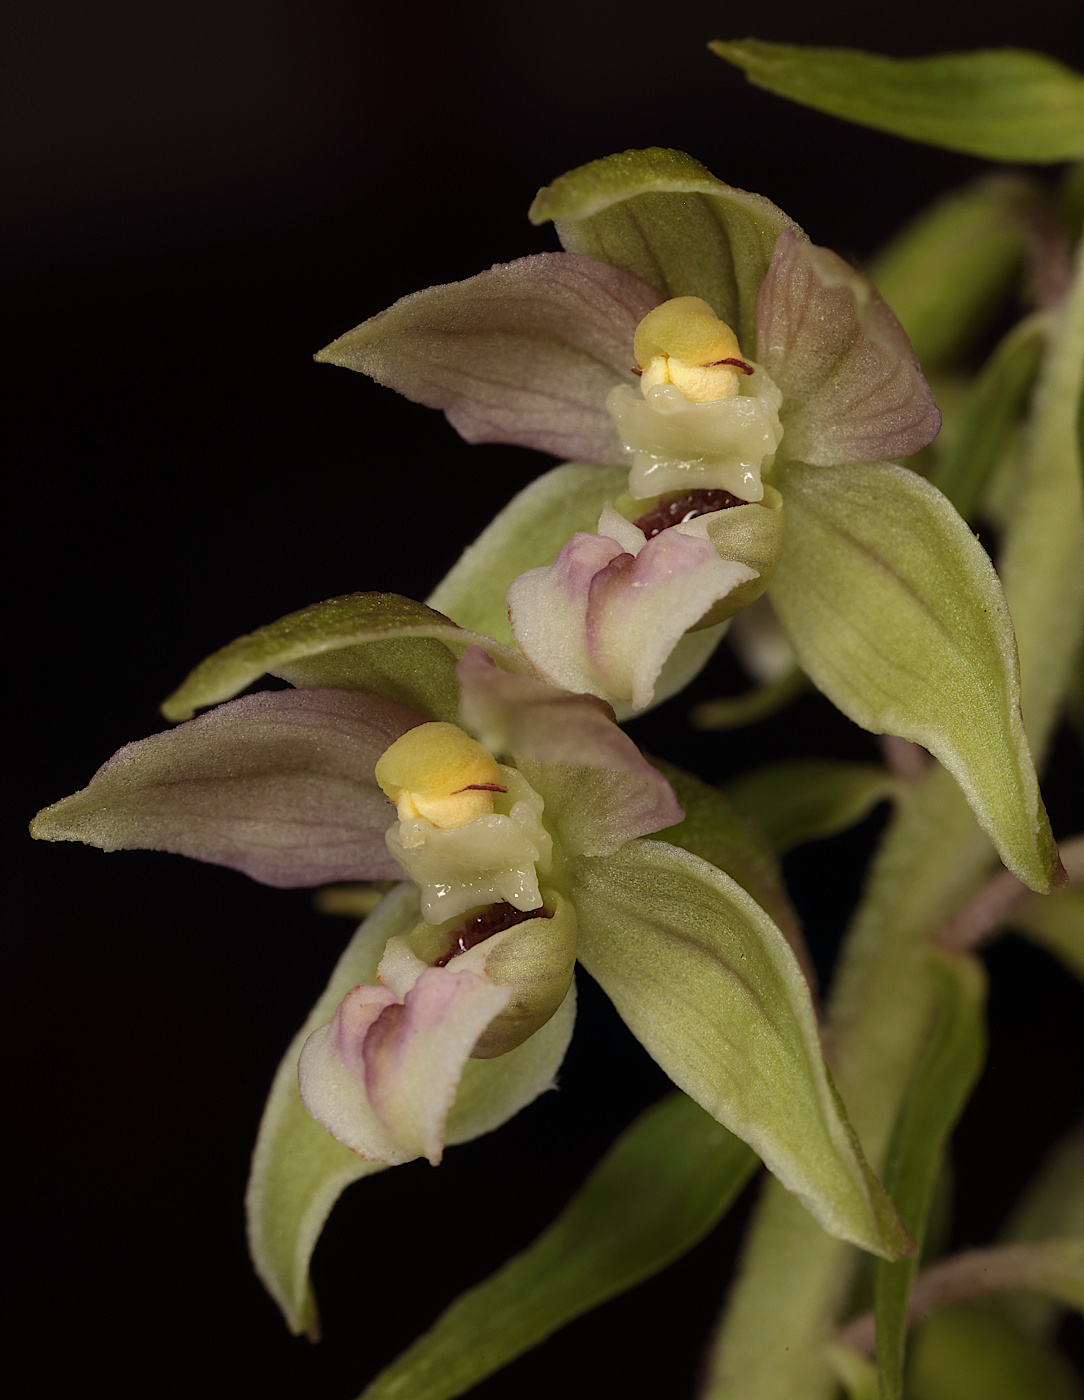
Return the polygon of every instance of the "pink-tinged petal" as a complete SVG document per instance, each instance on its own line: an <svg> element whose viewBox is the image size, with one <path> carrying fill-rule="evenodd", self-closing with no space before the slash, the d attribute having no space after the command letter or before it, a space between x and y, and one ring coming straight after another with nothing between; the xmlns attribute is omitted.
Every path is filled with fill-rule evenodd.
<svg viewBox="0 0 1084 1400"><path fill-rule="evenodd" d="M236 699L168 731L125 746L98 771L86 788L42 811L30 829L41 839L82 841L108 851L138 848L164 850L239 870L264 883L284 887L314 885L336 880L400 878L401 873L385 847L384 833L395 816L374 779L375 759L401 735L425 718L401 703L357 692L321 689L265 692Z"/></svg>
<svg viewBox="0 0 1084 1400"><path fill-rule="evenodd" d="M371 1107L398 1143L437 1165L442 1158L445 1122L453 1103L461 1073L480 1035L513 998L515 989L510 985L499 986L475 972L454 972L449 968L430 968L423 972L401 1006L388 1007L375 1022L364 1045L365 1081Z"/></svg>
<svg viewBox="0 0 1084 1400"><path fill-rule="evenodd" d="M930 442L940 429L941 417L901 323L868 280L830 250L810 244L789 228L780 234L758 296L758 358L782 391L784 435L781 451L788 457L820 466L890 459L911 455Z"/></svg>
<svg viewBox="0 0 1084 1400"><path fill-rule="evenodd" d="M654 289L632 274L580 254L549 253L518 259L461 282L433 287L406 297L332 343L315 358L359 371L427 406L442 409L453 426L470 443L493 441L520 444L585 462L620 462L624 450L603 401L617 383L632 383L632 342L636 325L661 298Z"/></svg>
<svg viewBox="0 0 1084 1400"><path fill-rule="evenodd" d="M756 577L756 571L742 564L721 559L707 539L693 537L671 527L647 542L637 555L621 554L596 574L591 584L586 620L587 649L596 675L606 695L631 702L636 711L650 705L661 669L684 633L707 614L713 605L740 584Z"/></svg>
<svg viewBox="0 0 1084 1400"><path fill-rule="evenodd" d="M575 695L541 681L500 670L479 648L469 648L457 667L461 688L461 718L494 753L509 753L545 801L544 821L555 830L567 850L588 855L610 853L637 835L644 835L677 823L684 815L668 782L649 764L632 741L614 724L611 707L591 695Z"/></svg>
<svg viewBox="0 0 1084 1400"><path fill-rule="evenodd" d="M363 1051L367 1037L382 1012L400 1005L396 995L384 987L361 984L346 994L329 1023L312 1032L302 1048L297 1069L299 1093L307 1112L335 1139L367 1160L397 1164L418 1155L397 1143L370 1106L365 1087L366 1070Z"/></svg>
<svg viewBox="0 0 1084 1400"><path fill-rule="evenodd" d="M543 678L570 691L603 694L587 646L587 612L592 582L601 570L619 558L627 558L620 543L604 535L577 532L561 549L552 565L530 569L516 577L507 590L506 599L513 638Z"/></svg>
<svg viewBox="0 0 1084 1400"><path fill-rule="evenodd" d="M514 988L494 985L484 974L434 967L424 969L402 1001L384 987L358 986L344 998L331 1022L308 1038L299 1060L299 1087L306 1109L336 1140L366 1158L396 1164L422 1155L435 1165L442 1159L445 1124L465 1065L481 1033L512 999Z"/></svg>

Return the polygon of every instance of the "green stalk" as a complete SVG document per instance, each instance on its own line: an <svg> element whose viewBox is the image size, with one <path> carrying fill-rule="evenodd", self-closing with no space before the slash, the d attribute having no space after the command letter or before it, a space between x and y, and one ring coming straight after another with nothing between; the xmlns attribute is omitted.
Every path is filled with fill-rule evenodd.
<svg viewBox="0 0 1084 1400"><path fill-rule="evenodd" d="M993 853L950 775L936 768L903 796L872 868L864 898L845 940L828 1019L828 1052L853 1124L875 1169L881 1170L893 1126L929 1022L931 989L921 952L925 940L980 882L993 863ZM1037 393L1028 463L1015 518L1007 534L1003 567L1005 590L1017 632L1022 668L1023 708L1035 756L1044 753L1084 630L1084 517L1077 418L1084 376L1084 277L1079 274L1045 364ZM828 1400L838 1387L824 1348L840 1318L858 1254L824 1233L793 1197L771 1181L762 1199L736 1284L709 1362L705 1400Z"/></svg>

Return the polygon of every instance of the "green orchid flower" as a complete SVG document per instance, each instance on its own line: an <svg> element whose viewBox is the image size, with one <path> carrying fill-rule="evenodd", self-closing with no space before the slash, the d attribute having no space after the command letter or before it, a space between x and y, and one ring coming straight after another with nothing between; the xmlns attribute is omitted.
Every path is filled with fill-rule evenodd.
<svg viewBox="0 0 1084 1400"><path fill-rule="evenodd" d="M867 278L807 235L767 199L731 188L680 152L630 151L572 171L541 191L530 210L534 223L553 219L565 251L522 258L461 282L412 294L332 343L316 358L358 370L445 414L465 439L523 444L575 459L547 473L509 504L439 585L429 601L457 621L518 647L547 680L608 699L622 717L675 693L705 664L730 616L766 592L804 672L845 714L866 729L905 738L929 749L956 777L1007 866L1038 891L1062 876L1021 720L1015 639L1000 585L988 556L948 500L922 477L891 459L915 453L935 436L941 419L904 329Z"/></svg>

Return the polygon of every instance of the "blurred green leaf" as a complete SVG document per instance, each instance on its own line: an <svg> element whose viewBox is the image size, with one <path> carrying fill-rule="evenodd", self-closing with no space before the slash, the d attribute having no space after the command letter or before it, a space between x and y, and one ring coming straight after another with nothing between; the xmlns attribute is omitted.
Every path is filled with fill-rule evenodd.
<svg viewBox="0 0 1084 1400"><path fill-rule="evenodd" d="M892 1206L865 1161L825 1067L808 985L782 933L735 881L709 863L662 841L636 840L611 856L577 861L575 868L575 899L580 918L579 957L590 974L598 980L631 1030L675 1083L758 1152L765 1164L829 1232L885 1257L899 1258L913 1247Z"/></svg>
<svg viewBox="0 0 1084 1400"><path fill-rule="evenodd" d="M1027 433L1027 457L1015 491L1015 508L1007 523L998 565L1014 625L1020 657L1021 706L1033 752L1040 764L1080 660L1084 634L1084 467L1079 419L1084 398L1084 245L1078 251L1074 285L1053 320L1052 332L1033 398Z"/></svg>
<svg viewBox="0 0 1084 1400"><path fill-rule="evenodd" d="M705 730L724 730L756 723L777 713L810 688L809 680L800 669L796 668L777 680L758 685L740 694L702 702L695 707L690 715L690 722L694 727Z"/></svg>
<svg viewBox="0 0 1084 1400"><path fill-rule="evenodd" d="M1013 910L1007 921L1009 926L1023 933L1062 961L1072 971L1084 981L1084 888L1075 886L1054 891L1048 896L1025 900Z"/></svg>
<svg viewBox="0 0 1084 1400"><path fill-rule="evenodd" d="M487 1279L459 1297L417 1341L373 1381L364 1393L364 1400L451 1400L546 1338L568 1322L661 1270L699 1242L721 1218L758 1164L755 1154L682 1094L671 1094L645 1113L619 1138L555 1222L530 1246Z"/></svg>
<svg viewBox="0 0 1084 1400"><path fill-rule="evenodd" d="M929 1040L901 1108L884 1173L884 1183L909 1231L921 1248L939 1169L950 1135L982 1067L985 1051L984 1015L986 980L981 964L973 958L929 952L928 957L936 991L934 1018ZM912 1258L892 1263L877 1261L874 1282L877 1356L881 1400L900 1400L903 1384L903 1362L908 1302L918 1260Z"/></svg>
<svg viewBox="0 0 1084 1400"><path fill-rule="evenodd" d="M1002 1318L977 1306L962 1306L943 1311L917 1327L911 1343L907 1393L908 1400L1015 1400L1080 1400L1084 1393L1071 1365L1050 1347L1024 1336Z"/></svg>
<svg viewBox="0 0 1084 1400"><path fill-rule="evenodd" d="M729 782L723 790L736 807L750 814L767 836L774 850L780 855L803 843L832 836L860 822L880 801L893 798L899 791L901 778L877 764L813 759L782 762L755 769Z"/></svg>
<svg viewBox="0 0 1084 1400"><path fill-rule="evenodd" d="M772 92L834 116L910 139L997 161L1046 163L1080 158L1084 153L1084 78L1061 63L1038 53L1014 49L994 49L899 60L854 50L795 46L750 40L711 43L713 52L742 69L753 83Z"/></svg>
<svg viewBox="0 0 1084 1400"><path fill-rule="evenodd" d="M846 716L875 733L890 733L925 746L952 772L1008 867L1033 889L1046 890L1059 865L1020 717L1019 684L1012 625L993 565L962 519L936 489L908 469L885 463L819 468L791 462L780 484L788 506L788 546L768 594L807 674Z"/></svg>
<svg viewBox="0 0 1084 1400"><path fill-rule="evenodd" d="M553 220L565 250L585 254L634 273L667 298L693 294L703 299L735 330L745 356L756 357L756 299L779 233L794 222L766 198L727 186L696 161L680 152L656 148L628 151L599 160L562 175L539 193L528 212L533 224Z"/></svg>
<svg viewBox="0 0 1084 1400"><path fill-rule="evenodd" d="M988 480L1004 449L1005 441L1023 414L1039 368L1049 333L1049 318L1038 313L1023 320L1003 338L973 384L952 443L930 478L966 520L973 518Z"/></svg>
<svg viewBox="0 0 1084 1400"><path fill-rule="evenodd" d="M372 691L412 706L430 718L454 722L459 716L459 690L454 666L465 647L478 643L509 669L529 671L522 657L488 638L459 628L442 614L424 605L394 594L358 593L311 605L228 644L198 665L160 707L168 720L188 720L198 709L230 698L267 673L298 686Z"/></svg>
<svg viewBox="0 0 1084 1400"><path fill-rule="evenodd" d="M927 375L961 356L999 308L1023 264L1027 245L1026 211L1038 197L1032 184L1022 177L998 173L948 194L914 217L873 260L867 272L903 324Z"/></svg>

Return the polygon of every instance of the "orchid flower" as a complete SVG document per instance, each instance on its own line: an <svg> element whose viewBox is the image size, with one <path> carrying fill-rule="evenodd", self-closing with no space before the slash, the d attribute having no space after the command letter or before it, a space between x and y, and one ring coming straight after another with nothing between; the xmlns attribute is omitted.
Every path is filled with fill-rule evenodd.
<svg viewBox="0 0 1084 1400"><path fill-rule="evenodd" d="M923 744L953 772L1006 864L1035 889L1047 889L1060 871L1019 712L1019 678L1011 623L991 561L949 502L921 476L890 459L913 454L935 437L941 419L909 341L894 314L865 276L808 236L767 199L731 188L680 152L630 151L570 172L539 193L529 214L536 224L552 219L566 251L522 258L463 281L414 293L330 344L316 359L356 369L445 414L468 442L510 442L573 458L520 493L465 553L429 600L457 622L518 646L544 678L609 699L621 718L675 693L704 665L728 618L766 592L804 672L856 724Z"/></svg>
<svg viewBox="0 0 1084 1400"><path fill-rule="evenodd" d="M203 662L162 709L179 727L123 747L81 791L39 813L32 832L45 840L81 840L108 850L150 846L224 864L274 886L399 877L401 881L358 932L276 1078L257 1148L249 1197L252 1249L260 1273L296 1328L311 1322L306 1260L342 1186L367 1172L422 1156L439 1163L445 1147L496 1127L552 1084L572 1031L577 957L608 993L629 1027L677 1084L742 1137L830 1231L891 1258L911 1247L890 1203L865 1164L823 1063L809 988L792 945L796 932L772 857L718 794L674 770L672 780L697 817L686 821L673 784L640 754L602 701L542 682L518 653L405 599L364 593L314 606L240 640ZM267 671L296 687L232 698Z"/></svg>

